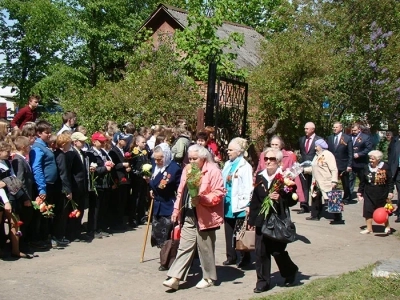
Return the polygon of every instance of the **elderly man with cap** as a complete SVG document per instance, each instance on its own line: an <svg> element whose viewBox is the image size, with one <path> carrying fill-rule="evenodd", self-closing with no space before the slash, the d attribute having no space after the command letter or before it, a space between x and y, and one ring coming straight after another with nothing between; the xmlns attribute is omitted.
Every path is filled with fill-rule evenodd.
<svg viewBox="0 0 400 300"><path fill-rule="evenodd" d="M335 158L331 152L327 150L328 146L326 142L322 139L315 140L315 148L316 154L312 161L312 175L313 177L311 189L311 197L312 201L311 210L311 216L306 218L306 220L318 221L320 217L323 207L325 200L328 200L327 192L333 191L332 189L336 188L338 176L338 171Z"/></svg>
<svg viewBox="0 0 400 300"><path fill-rule="evenodd" d="M67 226L68 238L72 241L78 242L81 240L86 240L87 237L81 235L81 223L83 216L86 202L87 203L88 198L89 170L89 164L87 156L82 150L85 144L87 137L80 132L76 132L71 135L72 145L71 150L66 153L70 165L71 175L72 198L78 206L78 208L81 213L79 217L75 218L70 218Z"/></svg>
<svg viewBox="0 0 400 300"><path fill-rule="evenodd" d="M130 163L125 159L125 154L124 149L127 144L127 140L129 140L130 136L123 133L119 133L117 137L117 144L110 150L109 155L115 165L115 170L116 174L115 179L118 184L118 188L113 190L113 199L115 199L115 209L114 214L113 229L118 231L122 231L126 229L126 225L123 219L125 215L125 208L130 195L130 190L131 190L129 174L131 171Z"/></svg>
<svg viewBox="0 0 400 300"><path fill-rule="evenodd" d="M88 232L90 237L101 239L104 237L109 237L107 230L110 225L110 221L108 212L109 204L108 202L111 197L111 189L113 185L113 175L112 177L113 165L112 160L106 151L102 149L107 139L101 132L96 132L91 136L92 146L86 153L89 159L90 167L89 169L95 179L91 184L91 189L89 193L88 227Z"/></svg>

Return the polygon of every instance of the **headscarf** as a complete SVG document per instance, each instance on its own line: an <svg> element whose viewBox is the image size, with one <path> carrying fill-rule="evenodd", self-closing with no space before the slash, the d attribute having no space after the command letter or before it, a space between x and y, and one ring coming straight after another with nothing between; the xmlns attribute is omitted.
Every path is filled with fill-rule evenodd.
<svg viewBox="0 0 400 300"><path fill-rule="evenodd" d="M164 155L164 167L168 166L172 160L172 154L169 145L166 143L161 143L154 148L159 147L161 148Z"/></svg>
<svg viewBox="0 0 400 300"><path fill-rule="evenodd" d="M323 149L328 149L328 146L326 142L324 141L326 140L320 139L316 141L315 144L317 146L319 146Z"/></svg>

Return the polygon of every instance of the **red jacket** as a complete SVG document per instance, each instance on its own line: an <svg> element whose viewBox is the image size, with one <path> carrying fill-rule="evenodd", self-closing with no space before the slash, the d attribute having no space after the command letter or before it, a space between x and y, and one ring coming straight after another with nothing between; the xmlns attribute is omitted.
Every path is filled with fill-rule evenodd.
<svg viewBox="0 0 400 300"><path fill-rule="evenodd" d="M216 164L207 162L205 162L202 169L201 183L199 189L200 201L196 208L196 210L199 228L201 230L218 227L222 225L224 221L224 185L221 171ZM180 212L183 191L186 184L188 166L186 166L183 171L177 193L177 198L174 205L174 215L178 216Z"/></svg>
<svg viewBox="0 0 400 300"><path fill-rule="evenodd" d="M16 126L18 126L21 130L23 126L23 125L28 122L35 122L37 117L37 111L30 108L29 105L26 105L26 106L20 109L11 122L11 128L13 128Z"/></svg>

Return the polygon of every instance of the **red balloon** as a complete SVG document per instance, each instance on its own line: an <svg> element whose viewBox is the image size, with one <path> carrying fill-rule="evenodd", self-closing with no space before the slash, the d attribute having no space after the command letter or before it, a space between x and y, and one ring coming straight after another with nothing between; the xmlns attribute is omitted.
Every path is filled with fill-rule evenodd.
<svg viewBox="0 0 400 300"><path fill-rule="evenodd" d="M375 210L373 214L373 220L378 224L384 224L388 219L388 213L385 208L381 207Z"/></svg>

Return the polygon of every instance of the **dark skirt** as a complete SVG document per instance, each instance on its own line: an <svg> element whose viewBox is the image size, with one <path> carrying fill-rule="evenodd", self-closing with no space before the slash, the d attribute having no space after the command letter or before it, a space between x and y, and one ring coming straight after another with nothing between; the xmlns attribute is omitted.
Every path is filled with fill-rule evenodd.
<svg viewBox="0 0 400 300"><path fill-rule="evenodd" d="M363 196L364 196L363 212L363 216L364 218L369 219L373 217L373 214L376 209L385 206L388 194L389 191L387 186L377 185L366 185L365 188Z"/></svg>
<svg viewBox="0 0 400 300"><path fill-rule="evenodd" d="M173 224L171 220L171 217L159 216L153 216L152 224L151 241L151 245L152 247L156 246L159 248L161 248L165 241L169 239L170 239Z"/></svg>

